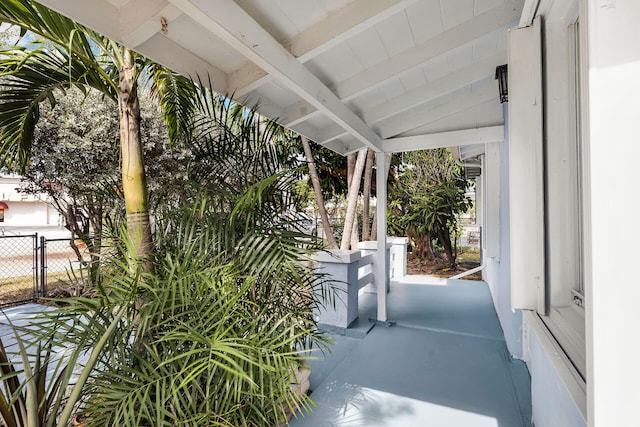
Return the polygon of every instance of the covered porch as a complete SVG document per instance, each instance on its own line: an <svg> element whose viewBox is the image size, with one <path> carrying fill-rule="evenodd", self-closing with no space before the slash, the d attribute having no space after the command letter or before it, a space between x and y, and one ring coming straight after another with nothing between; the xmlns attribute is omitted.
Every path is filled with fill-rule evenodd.
<svg viewBox="0 0 640 427"><path fill-rule="evenodd" d="M312 426L432 426L523 427L531 425L531 408L530 379L525 363L510 356L494 307L489 289L485 282L442 279L425 276L407 276L392 280L387 302L394 323L390 326L374 325L368 320L376 315L376 294L364 292L360 296L358 323L344 335L335 335L331 353L311 362L311 396L317 406L310 415L300 416L289 424L293 427Z"/></svg>
<svg viewBox="0 0 640 427"><path fill-rule="evenodd" d="M339 337L325 375L314 387L315 413L291 425L528 425L528 395L522 362L510 360L510 354L527 361L532 380L533 419L536 426L604 427L634 425L640 393L640 346L631 334L640 323L640 288L627 273L637 262L637 234L622 227L639 207L634 185L640 149L637 136L640 54L638 49L640 2L631 0L41 0L46 5L184 75L205 78L219 94L232 94L242 105L259 105L259 112L319 144L345 155L367 148L376 151L378 170L385 169L385 153L444 147L461 147L460 160L481 169L484 199L485 284L401 285L373 296L362 319L396 320L395 327L376 326L362 339ZM505 63L509 66L509 108L502 109L494 72ZM580 313L577 323L551 319L557 308L570 307ZM378 254L385 249L384 203L379 203ZM378 200L386 200L384 174L378 174ZM383 255L376 268L381 281L387 264Z"/></svg>

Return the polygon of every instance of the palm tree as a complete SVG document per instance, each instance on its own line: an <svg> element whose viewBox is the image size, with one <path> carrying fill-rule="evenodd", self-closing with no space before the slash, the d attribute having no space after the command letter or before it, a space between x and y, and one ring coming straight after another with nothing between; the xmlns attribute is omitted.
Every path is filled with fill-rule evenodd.
<svg viewBox="0 0 640 427"><path fill-rule="evenodd" d="M306 137L302 136L301 140L307 163L310 177L313 187L323 228L327 241L327 245L329 249L337 249L337 243L333 234L325 205L321 187L320 179L318 175L309 141Z"/></svg>
<svg viewBox="0 0 640 427"><path fill-rule="evenodd" d="M163 426L186 425L244 426L249 427L285 425L291 413L309 410L311 402L298 375L306 370L306 360L315 348L323 349L327 338L318 328L313 311L324 304L335 304L335 294L324 276L316 274L308 258L321 247L321 241L303 233L295 207L297 202L294 187L303 172L297 152L298 136L222 97L216 97L206 89L194 96L195 124L189 146L194 158L188 169L191 193L171 210L155 212L154 275L143 278L129 273L129 266L123 260L128 242L117 232L112 235L115 255L105 260L104 279L94 298L73 298L38 328L43 334L55 334L68 348L91 349L110 325L116 325L105 346L99 349L99 367L82 389L82 407L90 425ZM115 320L116 308L127 310L127 321Z"/></svg>
<svg viewBox="0 0 640 427"><path fill-rule="evenodd" d="M3 0L0 4L0 21L18 26L23 30L22 34L36 34L44 39L40 40L22 39L22 45L0 49L0 106L0 166L22 172L29 160L34 129L39 117L40 103L47 101L55 105L57 97L72 85L84 91L91 87L118 103L122 165L122 183L127 215L128 234L133 244L130 259L144 262L142 269L149 272L153 265L148 261L152 243L149 215L149 201L141 143L138 89L140 84L152 85L162 107L171 139L176 140L186 131L193 105L190 99L195 87L188 78L178 75L107 38L35 2L28 0Z"/></svg>

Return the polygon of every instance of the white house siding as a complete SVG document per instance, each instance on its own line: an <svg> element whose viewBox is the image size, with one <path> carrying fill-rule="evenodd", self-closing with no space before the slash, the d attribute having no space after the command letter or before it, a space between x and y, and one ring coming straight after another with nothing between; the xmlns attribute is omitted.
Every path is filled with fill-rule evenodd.
<svg viewBox="0 0 640 427"><path fill-rule="evenodd" d="M513 357L525 360L531 376L532 388L532 403L533 417L536 427L586 427L586 421L578 404L571 394L559 369L562 365L552 363L552 358L557 360L557 352L548 345L544 347L541 339L527 316L523 316L522 310L512 310L511 305L509 213L508 126L508 117L505 117L505 141L499 144L500 163L499 185L495 186L488 181L485 192L486 199L499 202L500 228L485 227L486 246L491 246L496 239L499 243L499 256L487 256L484 278L488 283L509 350ZM488 174L487 168L496 165L487 161L483 173Z"/></svg>
<svg viewBox="0 0 640 427"><path fill-rule="evenodd" d="M508 235L509 213L506 188L508 176L504 167L509 162L501 160L500 212L501 218L500 236L486 229L485 239L501 239L500 259L488 257L485 273L510 350L514 356L525 358L531 375L533 418L536 427L600 427L637 425L637 406L640 396L640 344L632 336L640 322L637 302L640 298L640 286L629 271L637 262L637 237L628 231L629 213L638 211L637 198L630 197L637 173L637 160L640 156L637 127L639 112L637 101L640 96L640 49L636 46L640 36L640 2L632 0L543 1L545 49L543 59L546 68L545 113L548 187L546 229L551 252L546 255L551 261L547 268L549 297L559 301L558 286L575 280L575 237L578 233L574 225L576 183L563 172L575 160L566 142L572 138L567 115L569 63L567 28L579 13L582 30L581 48L584 56L582 97L589 102L583 104L588 122L583 130L586 146L583 163L585 192L584 267L586 304L586 383L581 379L556 341L535 312L529 311L523 316L519 311L511 312L508 301L510 296ZM508 152L505 145L501 150L501 158ZM518 330L522 330L522 340L517 339Z"/></svg>
<svg viewBox="0 0 640 427"><path fill-rule="evenodd" d="M46 204L41 202L8 202L9 209L5 210L5 220L3 225L10 226L23 226L44 225L48 225L48 208Z"/></svg>
<svg viewBox="0 0 640 427"><path fill-rule="evenodd" d="M499 215L500 219L498 228L485 227L485 237L487 245L499 248L499 256L487 256L484 278L487 282L491 291L494 303L505 337L508 348L513 357L523 358L522 335L522 310L511 310L510 263L509 229L508 152L508 118L505 113L505 141L499 143L499 160L500 168L497 186L489 182L487 186L486 195L488 199L498 200L499 206ZM491 167L493 163L487 162L486 167ZM487 169L484 173L490 172ZM498 245L493 244L497 241Z"/></svg>
<svg viewBox="0 0 640 427"><path fill-rule="evenodd" d="M524 327L527 338L525 351L527 362L531 377L531 383L533 418L536 427L587 427L583 412L567 387L567 380L562 378L554 361L558 359L558 353L552 350L549 345L545 346L542 340L549 339L538 334L539 329L534 328L532 324L525 318Z"/></svg>
<svg viewBox="0 0 640 427"><path fill-rule="evenodd" d="M46 200L44 195L29 195L18 192L17 189L20 185L20 178L15 176L0 176L0 201L6 204L9 208L4 210L4 222L0 223L0 227L23 226L34 226L61 225L61 219L58 213Z"/></svg>

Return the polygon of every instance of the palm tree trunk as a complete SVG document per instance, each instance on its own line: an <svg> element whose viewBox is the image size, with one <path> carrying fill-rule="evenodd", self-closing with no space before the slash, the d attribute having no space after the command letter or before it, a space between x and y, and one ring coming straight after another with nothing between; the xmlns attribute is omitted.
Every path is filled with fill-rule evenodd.
<svg viewBox="0 0 640 427"><path fill-rule="evenodd" d="M356 212L354 212L350 245L352 249L356 249L358 248L359 238L359 230L358 217L357 210L358 200L356 200Z"/></svg>
<svg viewBox="0 0 640 427"><path fill-rule="evenodd" d="M309 170L309 173L312 183L325 236L327 240L328 249L337 249L338 247L330 225L322 193L319 176L318 175L308 139L302 135L301 138L303 147Z"/></svg>
<svg viewBox="0 0 640 427"><path fill-rule="evenodd" d="M363 204L362 227L362 240L365 241L370 239L370 202L372 182L373 172L373 166L374 152L372 149L368 149L364 173L363 196Z"/></svg>
<svg viewBox="0 0 640 427"><path fill-rule="evenodd" d="M356 155L353 153L347 155L347 195L350 194L351 188L353 184L353 177L356 165ZM357 248L358 238L357 211L357 201L356 203L356 212L354 216L351 235L351 240L350 244L351 248ZM345 222L346 220L346 212L345 214Z"/></svg>
<svg viewBox="0 0 640 427"><path fill-rule="evenodd" d="M150 258L152 247L152 242L149 211L148 193L144 165L140 131L140 108L137 90L137 72L133 53L125 48L123 52L123 61L119 73L119 90L118 96L122 166L122 182L126 209L128 233L130 239L132 261L141 263L144 272L150 273L154 270Z"/></svg>
<svg viewBox="0 0 640 427"><path fill-rule="evenodd" d="M375 209L374 212L373 219L373 223L371 233L371 237L370 235L371 240L377 240L377 209ZM391 153L387 153L386 155L385 153L385 162L386 168L385 175L387 178L386 180L385 178L385 182L387 182L390 169L392 155ZM381 202L378 198L377 203Z"/></svg>
<svg viewBox="0 0 640 427"><path fill-rule="evenodd" d="M353 171L353 175L348 193L347 209L345 217L344 229L343 232L340 249L343 250L348 250L350 246L355 216L357 212L357 205L359 189L367 153L367 149L362 149L358 154Z"/></svg>

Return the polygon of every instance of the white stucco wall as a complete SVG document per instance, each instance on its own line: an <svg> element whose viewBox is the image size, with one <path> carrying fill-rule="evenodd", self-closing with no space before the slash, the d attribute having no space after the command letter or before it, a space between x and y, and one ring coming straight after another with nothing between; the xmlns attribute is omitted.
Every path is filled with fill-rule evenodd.
<svg viewBox="0 0 640 427"><path fill-rule="evenodd" d="M526 338L525 356L531 377L533 421L536 427L586 427L587 425L584 415L567 386L571 379L563 379L559 373L558 364L564 363L559 358L559 349L554 351L548 337L539 334L540 330L535 327L530 320L529 316L525 316L523 325Z"/></svg>
<svg viewBox="0 0 640 427"><path fill-rule="evenodd" d="M640 316L638 305L640 290L638 276L632 270L638 266L637 234L630 231L640 204L634 194L637 187L638 161L640 154L638 130L640 87L640 24L640 0L588 0L589 75L589 167L590 191L588 203L590 216L586 226L589 251L586 258L590 269L587 274L586 293L590 298L587 304L587 370L589 421L590 427L630 426L639 424L638 407L640 400L640 343L637 338Z"/></svg>
<svg viewBox="0 0 640 427"><path fill-rule="evenodd" d="M45 201L45 196L31 195L24 194L17 191L20 185L20 177L14 176L0 176L0 201L6 204L9 208L4 211L4 221L0 225L8 227L15 226L30 226L61 225L61 218L57 211L48 203Z"/></svg>
<svg viewBox="0 0 640 427"><path fill-rule="evenodd" d="M25 226L46 225L48 220L48 205L41 202L8 202L9 209L5 210L5 221L1 225L10 226Z"/></svg>
<svg viewBox="0 0 640 427"><path fill-rule="evenodd" d="M512 310L511 305L509 223L509 189L508 180L509 176L508 161L508 118L506 112L506 104L504 104L505 114L505 141L499 143L499 181L493 185L489 181L486 190L488 199L499 202L499 214L500 220L497 228L491 227L485 227L486 246L493 246L499 249L499 256L488 256L486 262L487 263L484 274L484 278L488 283L509 351L515 358L523 358L522 335L522 310ZM492 167L492 162L487 162L486 167ZM497 239L498 245L492 243ZM496 198L495 192L499 192Z"/></svg>

